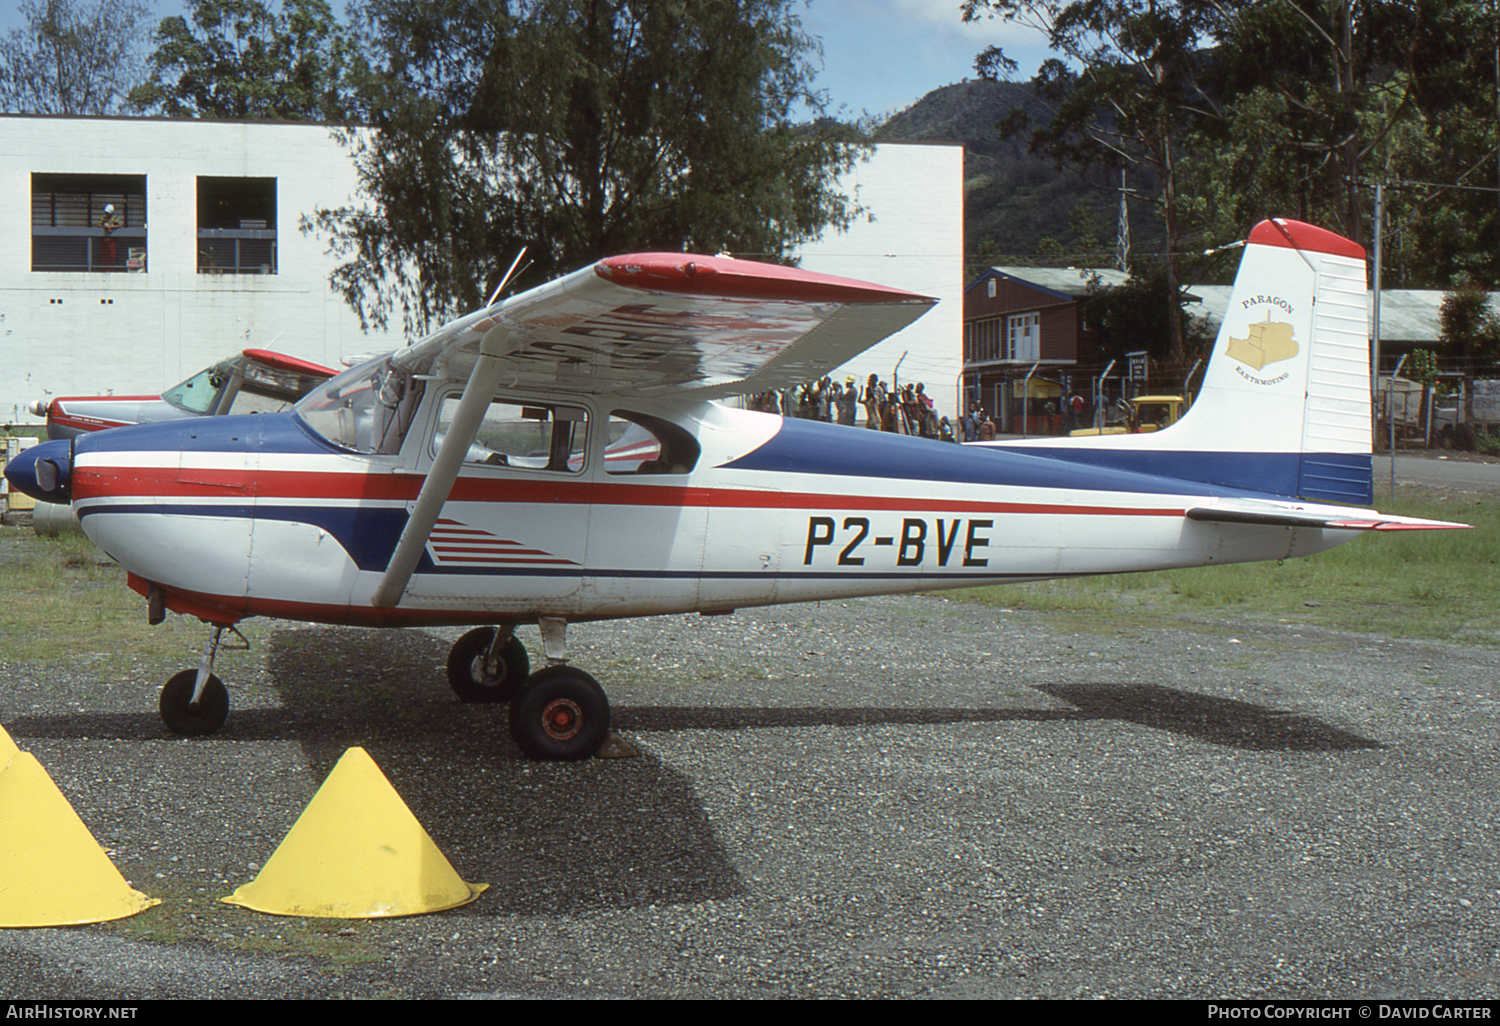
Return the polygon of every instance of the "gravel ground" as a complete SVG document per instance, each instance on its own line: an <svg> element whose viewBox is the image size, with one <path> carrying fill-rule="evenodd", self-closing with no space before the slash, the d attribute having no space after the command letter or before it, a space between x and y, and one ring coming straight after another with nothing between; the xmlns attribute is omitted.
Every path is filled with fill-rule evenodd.
<svg viewBox="0 0 1500 1026"><path fill-rule="evenodd" d="M227 727L209 739L170 739L155 717L156 670L106 680L79 665L0 664L0 723L41 762L129 880L163 904L116 924L0 932L0 996L8 998L534 997L970 997L1495 998L1500 995L1497 734L1500 650L1397 641L1244 619L1171 620L1151 629L1119 628L925 598L883 599L572 627L569 654L610 690L618 734L637 754L564 766L525 762L504 733L504 708L461 706L443 686L441 666L456 631L363 631L258 622L252 652L220 657L233 705ZM401 919L349 921L271 917L216 902L255 875L344 750L365 746L464 879L491 885L477 902L449 912Z"/></svg>

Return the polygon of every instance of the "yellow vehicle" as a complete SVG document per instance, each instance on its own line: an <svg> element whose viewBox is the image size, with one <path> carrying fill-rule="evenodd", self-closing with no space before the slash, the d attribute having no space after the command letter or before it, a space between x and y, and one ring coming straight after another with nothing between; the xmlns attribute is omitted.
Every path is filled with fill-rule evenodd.
<svg viewBox="0 0 1500 1026"><path fill-rule="evenodd" d="M1154 432L1175 423L1186 410L1188 403L1184 397L1176 395L1148 395L1136 397L1128 401L1128 412L1124 422L1097 428L1078 429L1070 432L1070 436L1080 436Z"/></svg>

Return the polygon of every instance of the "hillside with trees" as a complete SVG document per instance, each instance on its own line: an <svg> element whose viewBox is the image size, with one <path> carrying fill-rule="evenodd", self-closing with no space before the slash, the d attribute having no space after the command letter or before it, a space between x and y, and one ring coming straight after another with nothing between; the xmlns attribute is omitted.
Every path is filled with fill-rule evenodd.
<svg viewBox="0 0 1500 1026"><path fill-rule="evenodd" d="M1118 206L1117 178L1112 182L1098 169L1080 174L1029 152L1024 138L1002 138L1000 125L1018 108L1038 118L1044 111L1026 84L975 79L937 88L884 123L872 135L877 142L959 142L965 147L965 251L969 266L1050 264L1107 265L1114 263ZM1132 238L1148 239L1155 233L1148 204L1140 201L1132 211Z"/></svg>

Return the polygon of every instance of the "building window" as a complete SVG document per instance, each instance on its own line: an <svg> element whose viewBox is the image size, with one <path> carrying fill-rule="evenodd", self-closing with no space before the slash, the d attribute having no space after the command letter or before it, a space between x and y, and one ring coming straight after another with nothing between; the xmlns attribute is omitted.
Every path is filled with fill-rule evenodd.
<svg viewBox="0 0 1500 1026"><path fill-rule="evenodd" d="M965 326L965 361L971 363L980 363L997 361L1002 358L1000 350L1000 327L1001 321L998 317L967 322Z"/></svg>
<svg viewBox="0 0 1500 1026"><path fill-rule="evenodd" d="M198 177L197 182L197 266L199 274L275 274L277 266L276 217L276 178L257 178Z"/></svg>
<svg viewBox="0 0 1500 1026"><path fill-rule="evenodd" d="M146 271L146 178L142 175L37 174L32 174L32 271L95 272Z"/></svg>
<svg viewBox="0 0 1500 1026"><path fill-rule="evenodd" d="M1039 313L1029 313L1008 317L1007 359L1014 361L1036 362L1039 358Z"/></svg>

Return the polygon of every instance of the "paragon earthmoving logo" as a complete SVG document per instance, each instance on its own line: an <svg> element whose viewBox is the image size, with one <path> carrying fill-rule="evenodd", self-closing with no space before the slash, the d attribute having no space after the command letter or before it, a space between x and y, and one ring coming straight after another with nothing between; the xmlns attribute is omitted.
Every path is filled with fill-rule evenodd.
<svg viewBox="0 0 1500 1026"><path fill-rule="evenodd" d="M1288 315L1292 312L1291 304L1280 297L1258 295L1243 301L1242 308L1249 309L1262 305L1266 307L1265 321L1248 324L1245 338L1229 337L1225 355L1245 365L1234 369L1246 380L1256 384L1271 385L1285 380L1290 376L1285 372L1273 377L1259 377L1248 372L1245 366L1259 372L1269 365L1293 359L1301 349L1293 335L1293 325L1284 321L1272 320L1273 308Z"/></svg>

